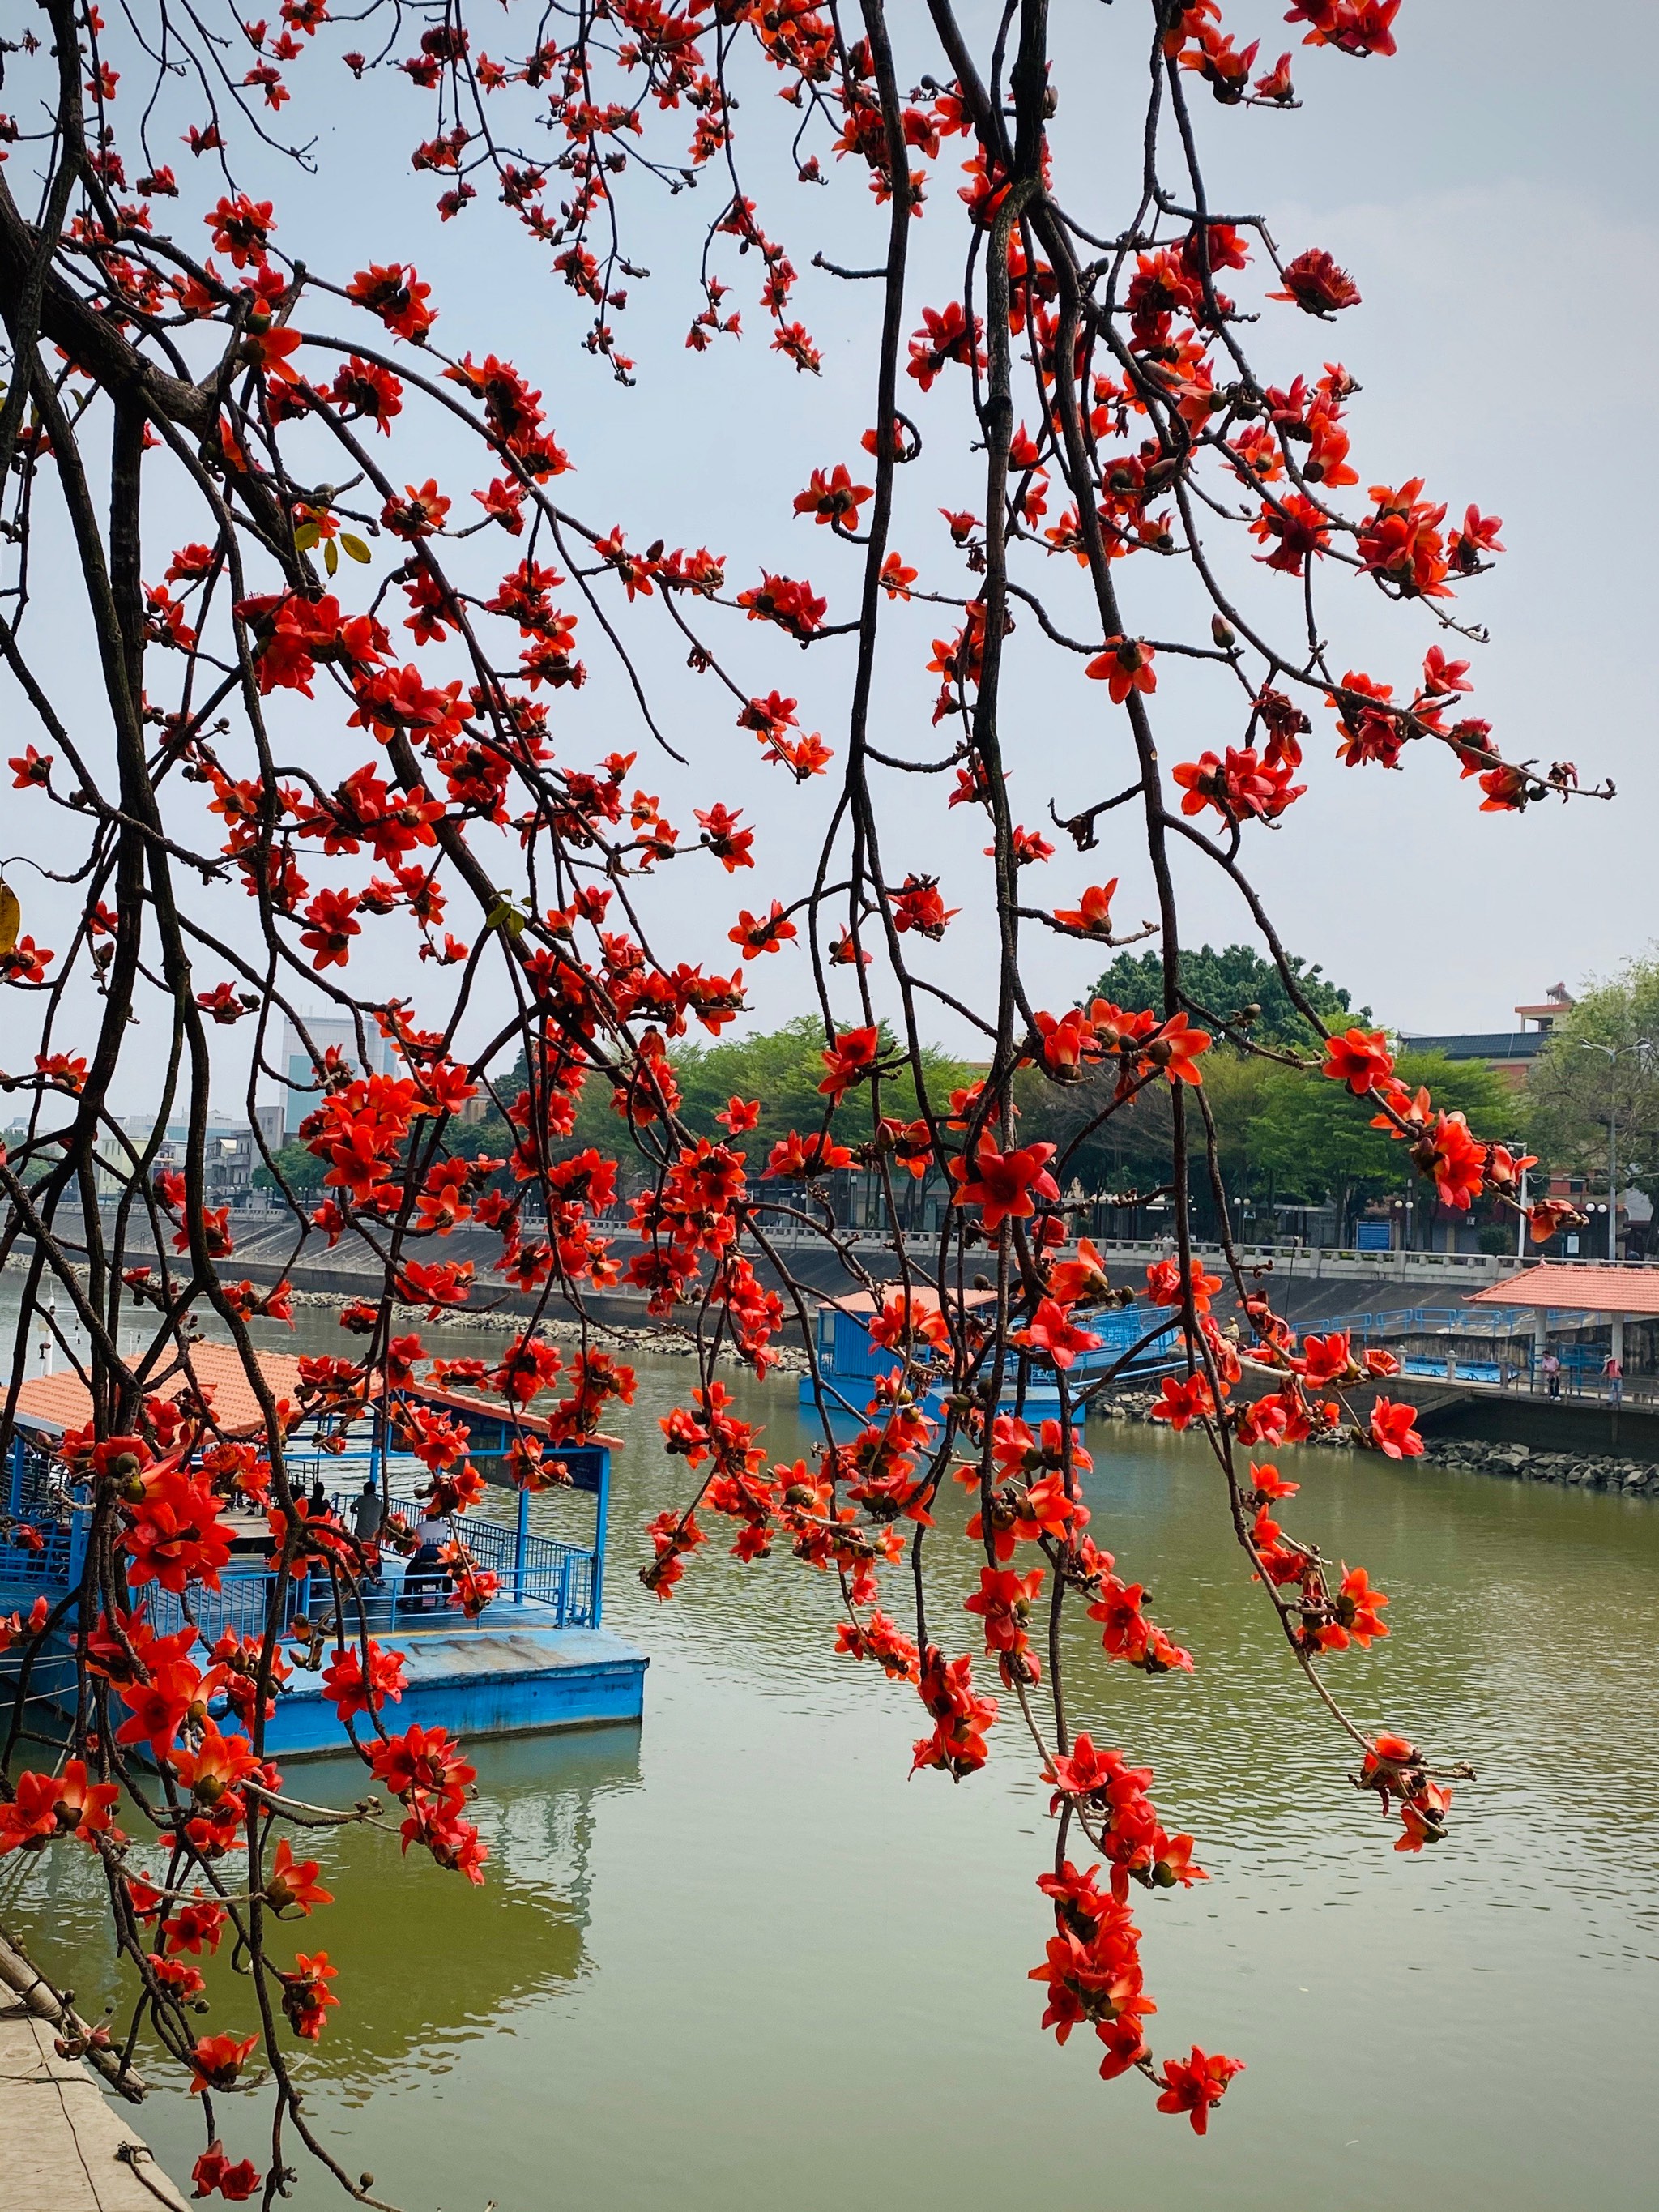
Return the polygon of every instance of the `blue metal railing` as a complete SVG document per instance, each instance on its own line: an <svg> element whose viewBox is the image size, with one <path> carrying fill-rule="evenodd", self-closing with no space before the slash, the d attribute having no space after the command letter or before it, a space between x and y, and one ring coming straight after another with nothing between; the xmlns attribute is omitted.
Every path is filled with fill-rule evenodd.
<svg viewBox="0 0 1659 2212"><path fill-rule="evenodd" d="M608 1454L596 1448L574 1447L565 1455L576 1487L596 1494L597 1518L592 1547L529 1533L526 1494L520 1493L516 1526L469 1515L455 1529L478 1562L499 1583L498 1604L531 1604L550 1613L556 1627L596 1627L599 1623L606 1520ZM78 1583L83 1565L91 1510L69 1495L49 1456L29 1449L20 1436L0 1477L0 1500L39 1542L18 1542L9 1529L0 1528L0 1583L51 1594ZM187 1625L185 1608L210 1644L228 1632L240 1637L263 1635L275 1577L269 1565L240 1560L222 1571L218 1592L192 1583L185 1599L152 1584L137 1592L159 1633L173 1634ZM302 1442L290 1448L288 1470L297 1491L318 1479L338 1481L345 1468L422 1487L429 1478L418 1461L386 1449L377 1437L369 1445L328 1454ZM418 1595L404 1597L398 1577L391 1576L364 1591L368 1610L392 1626L416 1613L450 1612L447 1577L425 1583ZM289 1619L330 1606L330 1585L325 1577L291 1580L286 1608ZM330 1497L331 1508L348 1529L359 1493L346 1491ZM408 1508L416 1498L393 1495L393 1505Z"/></svg>
<svg viewBox="0 0 1659 2212"><path fill-rule="evenodd" d="M1098 1349L1079 1353L1073 1364L1073 1375L1100 1373L1122 1358L1155 1324L1155 1313L1145 1305L1085 1316L1080 1325L1102 1340ZM1172 1323L1145 1346L1133 1359L1130 1371L1137 1373L1167 1364L1176 1357L1180 1344L1179 1331Z"/></svg>
<svg viewBox="0 0 1659 2212"><path fill-rule="evenodd" d="M1503 1370L1495 1363L1456 1359L1454 1374L1448 1375L1446 1361L1409 1355L1401 1359L1401 1371L1407 1376L1426 1379L1498 1384L1503 1380Z"/></svg>
<svg viewBox="0 0 1659 2212"><path fill-rule="evenodd" d="M64 1589L79 1579L90 1515L84 1507L75 1504L62 1482L53 1485L50 1457L27 1447L21 1436L15 1437L3 1494L11 1525L0 1533L0 1582L25 1583L40 1590ZM27 1528L38 1541L18 1541L14 1528Z"/></svg>
<svg viewBox="0 0 1659 2212"><path fill-rule="evenodd" d="M481 1568L496 1576L501 1588L496 1603L530 1601L553 1608L556 1626L596 1626L595 1550L529 1533L528 1528L489 1521L469 1513L454 1528ZM330 1499L333 1510L348 1527L354 1498L340 1494ZM447 1592L434 1585L429 1594L441 1604L447 1603ZM412 1601L399 1601L414 1610Z"/></svg>
<svg viewBox="0 0 1659 2212"><path fill-rule="evenodd" d="M189 1612L210 1647L227 1632L240 1638L264 1636L275 1575L267 1569L225 1570L217 1592L193 1584L188 1594ZM184 1602L177 1595L152 1585L137 1596L148 1599L148 1616L159 1634L174 1634L187 1625ZM290 1582L284 1630L295 1616L308 1615L313 1589L307 1577Z"/></svg>
<svg viewBox="0 0 1659 2212"><path fill-rule="evenodd" d="M52 1481L52 1462L48 1455L29 1447L20 1433L13 1440L7 1490L7 1508L13 1517L28 1521L39 1513L56 1513L63 1505L61 1489L54 1491Z"/></svg>
<svg viewBox="0 0 1659 2212"><path fill-rule="evenodd" d="M550 1611L556 1628L592 1626L593 1623L593 1553L545 1537L526 1536L521 1565L516 1555L516 1530L491 1523L469 1523L465 1532L469 1547L480 1566L497 1576L501 1585L497 1605L529 1601ZM228 1632L240 1638L264 1635L275 1575L267 1568L223 1571L219 1591L193 1585L188 1595L190 1614L209 1645ZM331 1603L331 1587L324 1577L301 1578L290 1583L283 1628L297 1616L314 1618ZM426 1608L420 1601L404 1599L394 1583L385 1592L366 1596L369 1614L387 1613L384 1624L372 1618L370 1626L394 1628L414 1620ZM146 1593L149 1618L159 1634L173 1634L187 1625L184 1603L176 1594L152 1587ZM432 1613L460 1618L447 1603L447 1588L434 1585Z"/></svg>
<svg viewBox="0 0 1659 2212"><path fill-rule="evenodd" d="M10 1534L0 1538L0 1583L27 1582L43 1588L69 1588L84 1547L77 1542L75 1523L48 1522L34 1525L40 1547L15 1540Z"/></svg>
<svg viewBox="0 0 1659 2212"><path fill-rule="evenodd" d="M495 1523L477 1522L469 1516L463 1533L468 1547L480 1566L499 1577L502 1597L511 1601L534 1601L555 1608L556 1626L593 1626L593 1552L552 1539L529 1534Z"/></svg>

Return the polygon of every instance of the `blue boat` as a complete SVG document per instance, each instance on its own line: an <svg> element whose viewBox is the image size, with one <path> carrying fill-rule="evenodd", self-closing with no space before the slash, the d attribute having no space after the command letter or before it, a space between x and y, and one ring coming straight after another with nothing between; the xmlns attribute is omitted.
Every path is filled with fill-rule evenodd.
<svg viewBox="0 0 1659 2212"><path fill-rule="evenodd" d="M602 1626L611 1440L548 1449L570 1473L568 1495L592 1499L591 1533L571 1540L537 1534L529 1528L529 1494L507 1482L506 1457L515 1434L547 1435L547 1424L525 1413L512 1419L486 1401L414 1385L392 1395L462 1416L471 1432L468 1455L489 1487L458 1528L477 1565L497 1577L496 1596L472 1622L447 1604L446 1585L407 1579L407 1560L384 1547L380 1578L363 1590L366 1632L404 1655L406 1688L382 1715L389 1726L441 1725L462 1736L479 1737L640 1720L647 1656ZM36 1377L21 1387L10 1464L0 1495L9 1510L0 1537L0 1614L28 1611L40 1595L53 1607L80 1581L92 1508L86 1485L71 1482L58 1455L64 1431L90 1418L88 1395L73 1374ZM419 1462L397 1452L381 1412L341 1431L307 1421L289 1435L286 1459L296 1492L321 1480L332 1511L349 1528L353 1477L385 1487L393 1512L412 1507L430 1480ZM349 1738L321 1680L335 1646L331 1585L322 1576L290 1582L287 1617L324 1631L319 1668L297 1667L280 1692L264 1740L271 1753L291 1759L342 1751ZM204 1639L262 1632L274 1577L264 1515L227 1512L233 1551L216 1590L191 1585L187 1605ZM195 1346L191 1361L228 1435L255 1401L229 1346ZM44 1704L72 1706L76 1677L67 1632L57 1634L36 1664L30 1692ZM180 1597L151 1585L133 1594L163 1634L185 1625ZM275 1395L292 1395L298 1364L283 1355L262 1352L259 1361ZM358 1630L356 1609L349 1606L340 1637L350 1645ZM0 1685L19 1661L16 1649L0 1661Z"/></svg>
<svg viewBox="0 0 1659 2212"><path fill-rule="evenodd" d="M862 1421L878 1379L899 1372L904 1364L901 1355L872 1341L868 1330L878 1301L866 1292L825 1301L817 1310L815 1344L822 1386L833 1425ZM1073 1395L1133 1353L1121 1372L1139 1380L1171 1370L1177 1361L1180 1334L1173 1323L1163 1328L1137 1352L1134 1349L1157 1324L1151 1309L1139 1305L1089 1314L1080 1325L1102 1340L1098 1348L1079 1353L1066 1375ZM1059 1418L1060 1389L1052 1366L1038 1357L1029 1364L1023 1401L1019 1396L1016 1359L1007 1359L998 1411L1012 1413L1018 1403L1028 1422ZM923 1409L932 1419L943 1419L945 1386L936 1380L919 1393ZM811 1372L798 1381L798 1401L804 1418L817 1419L818 1401ZM915 1313L923 1317L939 1310L937 1291L915 1285L909 1291ZM994 1291L970 1290L963 1299L967 1310L994 1302Z"/></svg>

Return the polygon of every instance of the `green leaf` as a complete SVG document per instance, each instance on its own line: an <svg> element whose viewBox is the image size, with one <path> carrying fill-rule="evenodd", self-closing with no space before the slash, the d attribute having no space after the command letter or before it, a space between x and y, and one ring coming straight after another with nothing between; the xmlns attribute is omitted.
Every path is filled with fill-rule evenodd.
<svg viewBox="0 0 1659 2212"><path fill-rule="evenodd" d="M350 559L365 565L371 562L372 556L369 548L362 540L353 533L344 532L340 537L339 544Z"/></svg>
<svg viewBox="0 0 1659 2212"><path fill-rule="evenodd" d="M336 574L338 566L338 552L334 541L331 539L325 542L324 547L324 560L326 571L331 579Z"/></svg>

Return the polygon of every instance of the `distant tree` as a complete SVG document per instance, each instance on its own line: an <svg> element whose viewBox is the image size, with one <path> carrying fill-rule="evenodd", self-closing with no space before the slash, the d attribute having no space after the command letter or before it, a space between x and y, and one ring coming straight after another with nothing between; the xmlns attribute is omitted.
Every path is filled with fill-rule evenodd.
<svg viewBox="0 0 1659 2212"><path fill-rule="evenodd" d="M1261 1042L1307 1046L1315 1034L1295 1005L1278 969L1252 948L1237 943L1218 951L1206 944L1195 951L1184 948L1179 955L1182 990L1207 1014L1224 1020L1254 1006L1261 1010L1249 1026L1250 1036ZM1164 1010L1163 954L1150 951L1141 953L1121 952L1094 985L1091 995L1104 998L1129 1012ZM1287 963L1304 996L1327 1021L1370 1021L1369 1007L1353 1008L1349 991L1326 980L1320 967L1291 956Z"/></svg>
<svg viewBox="0 0 1659 2212"><path fill-rule="evenodd" d="M738 1140L757 1170L773 1145L793 1129L807 1129L822 1121L828 1102L818 1088L824 1077L823 1024L817 1013L801 1014L771 1032L684 1046L672 1055L685 1123L699 1135L726 1139L730 1133L714 1118L735 1097L758 1103L762 1111L755 1131ZM947 1109L951 1092L972 1084L977 1071L935 1046L924 1046L920 1053L927 1096L937 1110ZM911 1121L921 1113L915 1081L908 1067L883 1087L883 1110L887 1117ZM884 1055L896 1052L896 1041L884 1024L881 1036Z"/></svg>
<svg viewBox="0 0 1659 2212"><path fill-rule="evenodd" d="M1631 961L1611 980L1591 985L1555 1030L1531 1073L1527 1092L1527 1135L1529 1146L1551 1169L1584 1175L1595 1185L1604 1181L1607 1171L1610 1116L1617 1124L1620 1183L1659 1195L1659 949Z"/></svg>
<svg viewBox="0 0 1659 2212"><path fill-rule="evenodd" d="M329 1164L327 1158L319 1158L296 1138L285 1144L274 1156L275 1165L289 1190L307 1194L320 1192ZM276 1192L281 1188L276 1174L263 1164L254 1169L251 1180L255 1189Z"/></svg>
<svg viewBox="0 0 1659 2212"><path fill-rule="evenodd" d="M1373 1126L1370 1102L1352 1099L1341 1087L1283 1066L1271 1066L1262 1088L1261 1103L1242 1134L1247 1182L1258 1188L1270 1179L1278 1198L1335 1206L1340 1228L1357 1205L1401 1188L1415 1177L1405 1144ZM1395 1073L1411 1090L1427 1085L1437 1107L1446 1111L1462 1111L1471 1121L1500 1135L1509 1133L1520 1112L1504 1082L1483 1061L1451 1061L1440 1054L1402 1054Z"/></svg>
<svg viewBox="0 0 1659 2212"><path fill-rule="evenodd" d="M751 1179L759 1174L772 1147L790 1131L820 1124L829 1103L818 1087L824 1076L823 1025L817 1014L801 1014L773 1031L678 1045L669 1055L681 1097L680 1120L688 1133L720 1142L734 1142L747 1156ZM574 1124L567 1136L549 1139L548 1156L555 1161L590 1147L611 1152L626 1133L609 1078L591 1071L575 1092ZM520 1139L501 1109L511 1109L529 1084L523 1052L510 1070L493 1083L501 1103L466 1132L468 1151L500 1158L510 1152ZM977 1071L935 1046L923 1046L921 1054L928 1097L938 1109L945 1109L951 1091L971 1085ZM883 1109L889 1118L914 1121L921 1111L908 1067L884 1086ZM760 1105L757 1127L737 1137L716 1118L734 1097ZM882 1025L883 1053L891 1054L898 1049L890 1030ZM866 1133L861 1127L845 1140L857 1144ZM634 1188L641 1176L626 1176L625 1186Z"/></svg>
<svg viewBox="0 0 1659 2212"><path fill-rule="evenodd" d="M1375 1108L1317 1075L1221 1045L1206 1056L1206 1093L1216 1127L1217 1155L1227 1188L1247 1200L1334 1206L1340 1221L1368 1200L1401 1188L1413 1172L1404 1146L1370 1125ZM1067 1164L1089 1192L1159 1188L1170 1177L1172 1156L1168 1086L1149 1088L1096 1133L1082 1137ZM1435 1053L1402 1055L1396 1072L1411 1089L1427 1085L1437 1103L1502 1135L1514 1135L1522 1110L1501 1079L1482 1062L1453 1062ZM1079 1138L1111 1095L1115 1077L1106 1071L1060 1091L1031 1085L1023 1133L1066 1146ZM1208 1235L1217 1228L1211 1190L1200 1168L1194 1177L1191 1200Z"/></svg>

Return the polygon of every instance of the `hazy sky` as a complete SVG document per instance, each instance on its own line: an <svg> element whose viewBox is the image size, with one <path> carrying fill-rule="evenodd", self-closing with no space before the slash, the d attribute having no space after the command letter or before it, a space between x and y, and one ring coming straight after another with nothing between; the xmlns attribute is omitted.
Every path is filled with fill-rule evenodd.
<svg viewBox="0 0 1659 2212"><path fill-rule="evenodd" d="M1278 834L1251 831L1245 853L1289 943L1391 1022L1413 1029L1498 1028L1549 984L1608 971L1659 933L1650 854L1656 798L1650 654L1655 459L1632 428L1656 337L1651 91L1659 62L1659 9L1624 0L1583 12L1531 0L1404 0L1397 60L1362 64L1302 50L1274 6L1229 6L1226 26L1272 57L1292 46L1304 110L1286 115L1196 106L1212 204L1265 214L1285 252L1321 244L1354 274L1364 303L1329 330L1273 307L1246 343L1275 381L1339 356L1363 385L1349 420L1361 485L1425 474L1431 496L1503 516L1506 556L1458 602L1492 637L1474 652L1475 701L1509 757L1575 758L1587 782L1611 775L1618 800L1485 817L1449 757L1415 748L1401 775L1337 764L1328 718L1308 748L1308 793ZM824 348L822 378L798 377L766 346L753 260L723 259L748 335L700 358L683 350L709 190L670 203L639 189L630 252L653 270L617 324L641 381L623 392L580 347L574 302L546 276L547 256L484 199L449 227L437 223L433 183L406 168L429 106L401 79L356 88L329 52L292 70L295 114L323 88L318 182L250 173L255 188L278 191L281 244L341 276L367 258L412 258L432 283L449 347L511 355L543 390L555 430L579 466L556 489L588 522L726 552L734 588L766 566L809 576L841 617L853 611L860 557L789 511L812 465L854 460L872 405L874 286L843 286L809 268L815 250L852 262L878 258L884 219L848 168L828 191L798 188L763 151L744 176L802 273L797 310ZM631 635L691 775L653 752L588 620L580 631L593 681L554 707L558 755L579 766L638 746L637 775L690 833L690 806L722 797L760 826L756 871L731 879L708 866L670 869L653 895L663 950L725 973L735 912L800 890L826 796L765 767L712 680L685 674L684 641L651 610ZM1062 0L1055 7L1057 184L1074 214L1103 229L1130 213L1145 63L1142 9ZM1073 665L1032 648L1029 621L1014 641L1004 731L1018 820L1046 823L1126 781L1127 727ZM887 872L936 871L963 915L927 963L942 985L978 996L989 957L980 817L944 811L945 780L892 780ZM954 369L915 406L929 447L902 477L894 543L945 590L964 585L937 507L975 503L965 377ZM787 690L840 757L851 645L811 652L724 615L708 627L746 685ZM1334 661L1408 688L1432 629L1356 578L1334 577L1323 605ZM900 753L930 751L927 643L942 609L896 625L879 665L876 741ZM1239 738L1237 710L1214 683L1166 664L1157 703L1165 763ZM1065 903L1086 883L1121 875L1120 918L1152 910L1127 822L1121 842L1030 873L1031 902ZM912 325L959 283L960 227L933 217L917 227ZM283 718L286 738L332 781L371 750L325 705ZM1150 633L1192 616L1169 568L1138 559L1120 570L1128 621ZM1249 600L1294 636L1296 586L1250 564L1251 544L1218 529L1211 547ZM1183 866L1187 941L1246 934L1235 894ZM756 1017L769 1024L811 1002L799 948L750 969ZM1036 1002L1064 1006L1093 978L1099 958L1054 939L1032 965ZM440 436L390 453L461 498L480 474ZM739 118L763 148L796 119L757 79ZM95 716L65 623L52 678L67 708ZM410 944L362 975L378 988L429 988ZM916 13L896 9L902 74L938 66ZM1033 574L1081 635L1090 624L1076 572ZM154 515L146 573L160 574L174 518ZM930 191L942 216L957 181L949 151ZM480 43L513 52L521 9ZM64 922L61 896L36 894L42 917ZM147 1096L142 1046L131 1097ZM27 838L51 840L31 807Z"/></svg>

